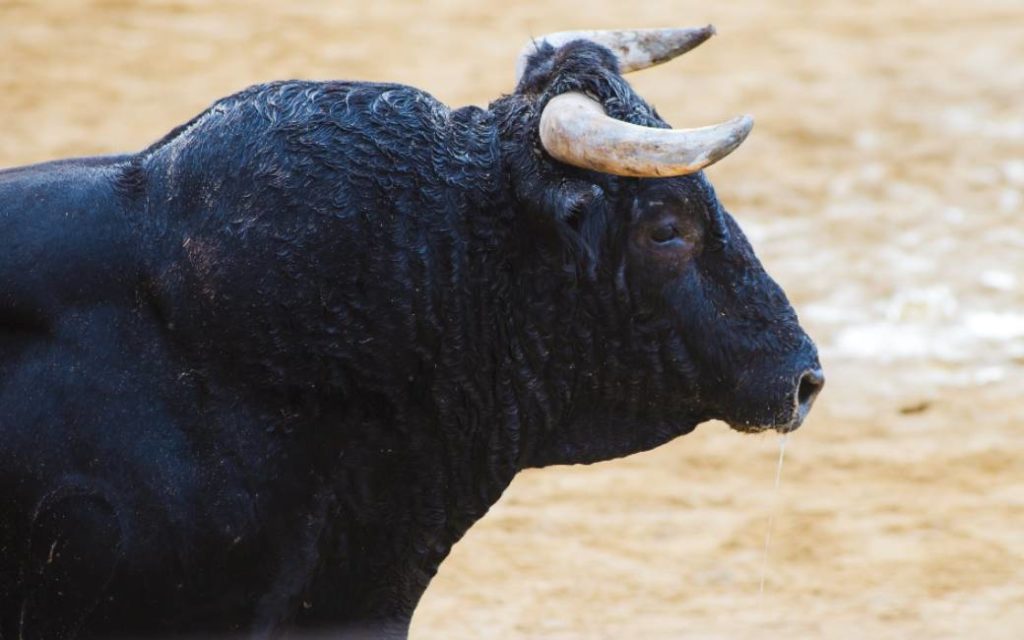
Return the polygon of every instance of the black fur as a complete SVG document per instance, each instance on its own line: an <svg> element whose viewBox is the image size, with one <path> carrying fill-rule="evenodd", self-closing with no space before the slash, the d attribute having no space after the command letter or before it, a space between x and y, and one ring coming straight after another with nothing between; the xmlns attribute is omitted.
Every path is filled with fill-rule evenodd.
<svg viewBox="0 0 1024 640"><path fill-rule="evenodd" d="M655 447L716 416L739 427L776 424L789 416L795 376L817 362L814 350L779 287L767 276L703 175L657 180L624 179L566 167L542 153L536 127L547 100L565 91L586 91L615 118L650 126L667 126L618 74L614 57L599 46L578 42L536 54L517 90L488 107L451 110L419 90L398 85L293 81L256 86L222 100L139 155L51 163L0 172L0 583L0 637L33 639L232 634L264 638L304 629L403 637L417 601L451 547L524 467L604 460ZM652 249L643 229L663 207L690 231L686 253Z"/></svg>

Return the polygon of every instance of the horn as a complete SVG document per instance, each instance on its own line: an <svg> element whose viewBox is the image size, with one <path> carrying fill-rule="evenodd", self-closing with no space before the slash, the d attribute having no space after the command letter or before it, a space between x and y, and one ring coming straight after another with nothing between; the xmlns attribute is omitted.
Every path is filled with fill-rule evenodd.
<svg viewBox="0 0 1024 640"><path fill-rule="evenodd" d="M680 176L694 173L720 160L739 146L749 133L753 125L752 117L745 115L720 124L695 129L663 129L640 126L617 120L607 115L599 102L581 93L571 92L553 97L544 108L540 121L540 138L544 150L557 160L581 168L627 177L661 177Z"/></svg>
<svg viewBox="0 0 1024 640"><path fill-rule="evenodd" d="M672 59L694 48L715 34L715 28L711 25L699 28L616 30L594 31L568 31L549 34L530 42L521 50L516 62L516 84L520 80L525 70L530 55L534 54L541 43L546 42L556 48L574 40L583 39L590 40L611 50L618 57L620 73L626 73L657 65Z"/></svg>

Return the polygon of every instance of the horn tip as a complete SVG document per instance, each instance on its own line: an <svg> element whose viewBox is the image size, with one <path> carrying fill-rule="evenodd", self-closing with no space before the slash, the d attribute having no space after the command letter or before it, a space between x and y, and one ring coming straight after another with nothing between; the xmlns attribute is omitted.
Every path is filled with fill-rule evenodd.
<svg viewBox="0 0 1024 640"><path fill-rule="evenodd" d="M752 115L748 114L744 114L734 119L737 139L737 145L746 139L750 133L754 125L755 121Z"/></svg>
<svg viewBox="0 0 1024 640"><path fill-rule="evenodd" d="M722 157L729 154L744 142L749 135L754 125L754 117L748 114L745 114L734 118L725 125L729 128L731 134L728 138L732 138L723 149Z"/></svg>
<svg viewBox="0 0 1024 640"><path fill-rule="evenodd" d="M753 127L755 120L753 116L749 114L744 114L735 117L726 122L725 126L739 133L744 137L750 132Z"/></svg>
<svg viewBox="0 0 1024 640"><path fill-rule="evenodd" d="M715 28L711 23L703 27L697 27L662 30L664 41L660 49L656 46L651 48L651 57L654 64L661 63L679 56L701 45L717 33Z"/></svg>

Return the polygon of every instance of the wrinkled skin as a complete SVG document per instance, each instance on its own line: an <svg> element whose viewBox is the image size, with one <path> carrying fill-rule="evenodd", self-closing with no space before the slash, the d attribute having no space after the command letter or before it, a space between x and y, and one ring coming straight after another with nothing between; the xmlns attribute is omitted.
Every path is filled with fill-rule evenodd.
<svg viewBox="0 0 1024 640"><path fill-rule="evenodd" d="M651 126L666 126L618 74L609 51L579 41L535 56L516 92L488 107L451 110L416 89L390 84L286 82L254 87L225 99L138 155L59 162L0 173L0 443L0 637L34 639L236 634L263 638L317 629L351 636L404 637L413 609L449 549L496 500L520 468L610 459L653 448L715 417L747 430L781 425L791 418L794 379L818 360L783 293L762 269L734 219L723 211L705 176L630 180L566 167L540 151L536 125L546 100L568 90L586 90L615 118Z"/></svg>

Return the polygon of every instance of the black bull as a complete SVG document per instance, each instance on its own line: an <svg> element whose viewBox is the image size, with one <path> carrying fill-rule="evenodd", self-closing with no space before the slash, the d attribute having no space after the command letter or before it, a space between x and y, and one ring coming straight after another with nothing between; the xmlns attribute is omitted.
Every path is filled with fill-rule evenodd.
<svg viewBox="0 0 1024 640"><path fill-rule="evenodd" d="M723 210L704 174L662 179L623 178L566 166L543 154L536 138L541 107L555 94L584 90L617 119L664 128L659 116L623 81L606 49L580 41L539 54L546 64L488 107L451 110L416 88L383 84L286 82L253 87L223 100L139 154L52 163L0 172L0 637L32 639L232 633L261 637L303 628L404 636L413 608L449 549L496 500L520 468L609 459L652 448L717 417L742 430L797 428L820 384L816 352L779 287L764 272L733 218Z"/></svg>

